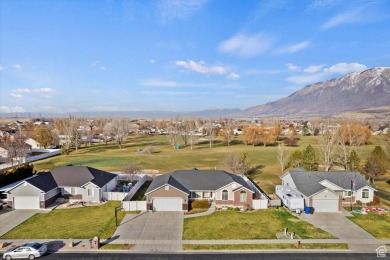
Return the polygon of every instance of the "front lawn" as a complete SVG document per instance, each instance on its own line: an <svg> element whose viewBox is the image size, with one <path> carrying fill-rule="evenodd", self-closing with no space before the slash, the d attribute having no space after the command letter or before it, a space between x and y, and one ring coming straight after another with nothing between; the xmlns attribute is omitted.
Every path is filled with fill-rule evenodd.
<svg viewBox="0 0 390 260"><path fill-rule="evenodd" d="M301 239L320 239L333 238L335 237L326 232L307 223L292 215L284 209L269 209L267 210L260 210L252 212L246 212L226 211L216 212L210 215L201 217L184 219L184 224L183 239L188 240L213 240L224 239L228 240L247 239L276 239L276 233L283 232L284 228L288 228L288 232L295 232Z"/></svg>
<svg viewBox="0 0 390 260"><path fill-rule="evenodd" d="M379 239L390 239L390 216L382 216L375 212L371 212L371 213L363 215L361 214L357 214L353 213L354 217L349 217L349 219L362 228L375 237Z"/></svg>
<svg viewBox="0 0 390 260"><path fill-rule="evenodd" d="M189 244L183 245L183 250L261 250L284 249L327 249L327 250L331 249L335 250L344 249L348 249L348 244L342 243L303 243L305 244L300 244L299 248L296 248L295 244L215 244L205 245L201 244L197 245Z"/></svg>
<svg viewBox="0 0 390 260"><path fill-rule="evenodd" d="M71 209L60 209L54 210L48 213L38 213L29 219L2 236L1 239L67 239L71 238L76 239L90 239L95 236L99 236L102 238L110 238L116 229L115 222L115 207L121 206L119 201L110 201L105 204L100 206L89 206ZM124 217L126 212L118 211L118 224Z"/></svg>

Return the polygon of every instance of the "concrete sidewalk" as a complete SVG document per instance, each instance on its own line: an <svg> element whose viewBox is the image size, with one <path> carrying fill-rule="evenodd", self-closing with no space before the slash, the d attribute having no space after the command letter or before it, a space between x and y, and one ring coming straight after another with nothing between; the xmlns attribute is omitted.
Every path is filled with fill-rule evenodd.
<svg viewBox="0 0 390 260"><path fill-rule="evenodd" d="M209 215L215 212L216 211L216 207L215 203L212 203L208 210L204 212L200 213L184 215L184 218L191 218L204 216Z"/></svg>

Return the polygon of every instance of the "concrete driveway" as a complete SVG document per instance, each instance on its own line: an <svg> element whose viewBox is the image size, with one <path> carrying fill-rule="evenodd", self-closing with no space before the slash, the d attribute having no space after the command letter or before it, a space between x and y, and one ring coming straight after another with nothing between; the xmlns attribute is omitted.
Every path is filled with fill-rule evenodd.
<svg viewBox="0 0 390 260"><path fill-rule="evenodd" d="M31 217L35 214L39 212L39 210L8 210L4 209L0 211L0 236L4 235L6 233Z"/></svg>
<svg viewBox="0 0 390 260"><path fill-rule="evenodd" d="M119 227L117 229L113 236L117 239L122 241L127 240L182 240L183 226L183 212L145 212L137 215L126 215Z"/></svg>
<svg viewBox="0 0 390 260"><path fill-rule="evenodd" d="M337 237L341 239L376 239L373 236L355 224L344 216L343 213L315 213L313 214L301 214L300 218L310 223L316 227L320 228Z"/></svg>

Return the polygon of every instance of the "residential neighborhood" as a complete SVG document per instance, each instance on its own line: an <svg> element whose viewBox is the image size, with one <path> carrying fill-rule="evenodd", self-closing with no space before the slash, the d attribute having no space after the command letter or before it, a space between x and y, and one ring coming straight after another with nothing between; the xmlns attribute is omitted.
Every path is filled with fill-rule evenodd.
<svg viewBox="0 0 390 260"><path fill-rule="evenodd" d="M272 0L219 1L215 0L120 0L88 1L0 0L0 258L9 260L21 258L32 259L197 259L380 259L390 256L390 0L308 0L304 1Z"/></svg>

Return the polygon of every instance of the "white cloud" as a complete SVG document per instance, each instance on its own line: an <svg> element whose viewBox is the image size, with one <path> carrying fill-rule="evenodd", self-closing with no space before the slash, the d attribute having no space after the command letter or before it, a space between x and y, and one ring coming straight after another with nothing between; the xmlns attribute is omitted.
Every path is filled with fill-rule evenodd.
<svg viewBox="0 0 390 260"><path fill-rule="evenodd" d="M363 16L364 18L364 13L362 13L363 9L358 8L353 10L347 11L339 14L333 17L323 24L322 23L321 29L325 30L328 29L344 24L356 23L362 21Z"/></svg>
<svg viewBox="0 0 390 260"><path fill-rule="evenodd" d="M300 67L297 66L291 63L287 63L286 65L288 70L291 71L300 71Z"/></svg>
<svg viewBox="0 0 390 260"><path fill-rule="evenodd" d="M159 10L161 17L164 22L176 19L184 20L190 17L203 8L207 4L208 0L160 0L159 5Z"/></svg>
<svg viewBox="0 0 390 260"><path fill-rule="evenodd" d="M151 58L150 63L155 63L155 61L156 60L152 59Z"/></svg>
<svg viewBox="0 0 390 260"><path fill-rule="evenodd" d="M236 80L240 78L240 75L234 72L230 73L227 77L227 78L232 80Z"/></svg>
<svg viewBox="0 0 390 260"><path fill-rule="evenodd" d="M303 72L308 73L315 73L321 71L323 67L323 65L312 65L303 70Z"/></svg>
<svg viewBox="0 0 390 260"><path fill-rule="evenodd" d="M226 69L224 67L220 66L207 66L204 61L196 62L191 60L187 61L180 61L180 60L175 62L176 65L184 68L190 71L199 72L197 73L206 74L224 74L226 73Z"/></svg>
<svg viewBox="0 0 390 260"><path fill-rule="evenodd" d="M240 76L238 73L234 72L230 72L229 69L223 66L208 66L205 62L201 61L200 62L196 62L192 60L186 61L185 61L180 60L175 62L176 65L185 69L189 71L193 71L199 73L209 75L214 75L212 74L219 75L227 75L227 78L233 80L237 80Z"/></svg>
<svg viewBox="0 0 390 260"><path fill-rule="evenodd" d="M327 74L322 73L319 73L315 74L307 74L297 75L291 76L286 78L286 82L287 81L294 84L301 85L305 85L322 81L326 75Z"/></svg>
<svg viewBox="0 0 390 260"><path fill-rule="evenodd" d="M17 93L31 93L31 90L28 88L19 88L17 89L13 89L12 92Z"/></svg>
<svg viewBox="0 0 390 260"><path fill-rule="evenodd" d="M273 39L262 34L255 34L249 35L241 33L237 33L232 37L224 41L219 44L218 49L221 52L233 54L241 57L248 58L256 56L268 50L271 46Z"/></svg>
<svg viewBox="0 0 390 260"><path fill-rule="evenodd" d="M0 71L3 71L4 69L5 68L0 65Z"/></svg>
<svg viewBox="0 0 390 260"><path fill-rule="evenodd" d="M332 73L345 74L353 72L359 72L367 69L367 66L363 65L365 64L353 63L339 63L324 69L325 72Z"/></svg>
<svg viewBox="0 0 390 260"><path fill-rule="evenodd" d="M286 81L298 85L305 85L319 82L327 79L331 76L335 74L344 75L353 72L358 72L368 69L364 64L354 63L338 63L328 67L324 67L323 65L312 65L303 70L303 74L298 75L294 75L286 78Z"/></svg>
<svg viewBox="0 0 390 260"><path fill-rule="evenodd" d="M171 81L155 79L146 79L148 80L144 80L140 81L143 86L152 87L209 87L214 85L216 84L208 83L195 83L183 82Z"/></svg>
<svg viewBox="0 0 390 260"><path fill-rule="evenodd" d="M331 8L337 5L339 1L337 0L314 0L316 1L312 1L308 7L309 10L319 11L319 10Z"/></svg>
<svg viewBox="0 0 390 260"><path fill-rule="evenodd" d="M143 80L145 81L141 81L141 84L145 86L156 87L180 87L181 85L180 83L173 81L154 80L153 80Z"/></svg>
<svg viewBox="0 0 390 260"><path fill-rule="evenodd" d="M27 111L23 108L19 106L10 107L6 106L0 106L0 113L16 113L25 112Z"/></svg>
<svg viewBox="0 0 390 260"><path fill-rule="evenodd" d="M19 64L15 64L12 66L16 69L20 69L23 67Z"/></svg>
<svg viewBox="0 0 390 260"><path fill-rule="evenodd" d="M107 68L103 66L102 67L101 65L100 70L105 70L103 71L107 70Z"/></svg>
<svg viewBox="0 0 390 260"><path fill-rule="evenodd" d="M15 98L19 98L23 97L23 95L18 93L10 93L11 96Z"/></svg>
<svg viewBox="0 0 390 260"><path fill-rule="evenodd" d="M308 41L303 41L296 44L285 46L282 47L276 50L276 53L279 54L285 54L294 53L302 50L309 46L310 42Z"/></svg>
<svg viewBox="0 0 390 260"><path fill-rule="evenodd" d="M34 89L24 88L12 89L10 95L15 98L22 98L23 96L23 94L30 93L35 93L42 97L47 99L52 98L52 94L56 93L55 92L55 89L48 87L43 87L45 88Z"/></svg>

